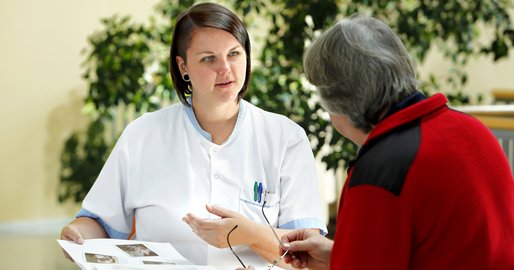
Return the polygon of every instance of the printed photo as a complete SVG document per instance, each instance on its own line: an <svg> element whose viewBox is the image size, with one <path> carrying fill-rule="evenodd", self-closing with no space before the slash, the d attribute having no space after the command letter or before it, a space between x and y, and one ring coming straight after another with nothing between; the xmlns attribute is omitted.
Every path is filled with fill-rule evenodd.
<svg viewBox="0 0 514 270"><path fill-rule="evenodd" d="M137 257L154 256L158 256L157 254L144 245L142 244L133 244L131 245L117 245L119 248L128 254L133 257Z"/></svg>
<svg viewBox="0 0 514 270"><path fill-rule="evenodd" d="M112 264L118 263L118 261L117 257L109 255L97 254L89 253L85 253L86 261L92 263Z"/></svg>

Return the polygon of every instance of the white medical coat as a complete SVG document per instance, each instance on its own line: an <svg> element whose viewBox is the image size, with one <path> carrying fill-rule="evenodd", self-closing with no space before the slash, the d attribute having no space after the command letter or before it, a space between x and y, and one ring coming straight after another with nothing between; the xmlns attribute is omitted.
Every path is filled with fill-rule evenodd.
<svg viewBox="0 0 514 270"><path fill-rule="evenodd" d="M191 108L179 103L152 113L147 113L132 122L125 128L92 188L84 199L80 216L92 215L99 218L111 237L123 237L130 233L134 216L136 221L136 239L148 241L169 242L187 259L197 264L208 264L223 269L235 269L239 264L228 248L220 249L208 245L193 233L191 228L181 220L189 212L204 218L217 218L206 211L205 204L219 205L240 213L252 220L265 224L261 211L262 202L254 202L254 185L256 181L262 183L264 189L269 189L272 195L265 208L266 215L273 226L287 229L300 228L318 228L323 232L327 232L321 213L314 157L307 136L302 128L286 117L265 111L241 99L238 117L234 130L225 143L218 145L211 142L208 134L200 128ZM259 267L267 264L247 247L239 246L234 249L245 263Z"/></svg>

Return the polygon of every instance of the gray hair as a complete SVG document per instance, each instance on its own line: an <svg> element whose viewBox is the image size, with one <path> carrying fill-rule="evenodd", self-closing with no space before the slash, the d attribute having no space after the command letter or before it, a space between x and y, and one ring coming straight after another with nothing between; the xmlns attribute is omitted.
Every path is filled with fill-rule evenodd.
<svg viewBox="0 0 514 270"><path fill-rule="evenodd" d="M357 15L353 15L349 18L340 21L325 32L310 46L304 57L304 68L307 79L316 87L323 107L330 113L348 116L354 127L367 133L378 123L391 106L417 91L417 84L414 63L400 39L386 24L375 18Z"/></svg>

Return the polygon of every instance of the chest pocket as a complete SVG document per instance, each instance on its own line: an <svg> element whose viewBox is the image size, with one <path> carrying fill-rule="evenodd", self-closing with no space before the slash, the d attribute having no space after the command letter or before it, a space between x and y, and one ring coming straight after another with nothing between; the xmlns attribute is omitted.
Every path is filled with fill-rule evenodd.
<svg viewBox="0 0 514 270"><path fill-rule="evenodd" d="M273 193L268 193L266 197L266 203L263 210L262 208L264 200L262 197L261 202L252 200L242 192L241 192L239 209L241 214L250 219L254 221L258 222L262 224L267 224L262 212L263 211L270 223L274 227L278 227L279 219L280 199L279 194Z"/></svg>

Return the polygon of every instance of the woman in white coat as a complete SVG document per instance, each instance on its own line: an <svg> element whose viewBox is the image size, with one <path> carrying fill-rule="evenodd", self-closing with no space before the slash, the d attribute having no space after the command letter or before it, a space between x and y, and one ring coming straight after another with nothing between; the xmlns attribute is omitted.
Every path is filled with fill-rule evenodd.
<svg viewBox="0 0 514 270"><path fill-rule="evenodd" d="M248 34L240 19L229 10L217 4L206 3L193 6L177 17L170 53L170 72L181 103L141 116L126 127L93 186L84 200L76 219L62 229L61 238L81 243L84 239L106 237L126 239L133 235L133 239L149 241L169 242L192 263L213 265L221 269L233 269L239 264L228 248L227 235L237 225L230 237L230 243L241 259L250 265L261 266L280 257L278 243L263 215L263 211L279 237L291 229L312 228L323 234L327 232L321 214L315 163L308 139L303 129L286 117L264 111L241 99L247 90L250 74L250 42Z"/></svg>

